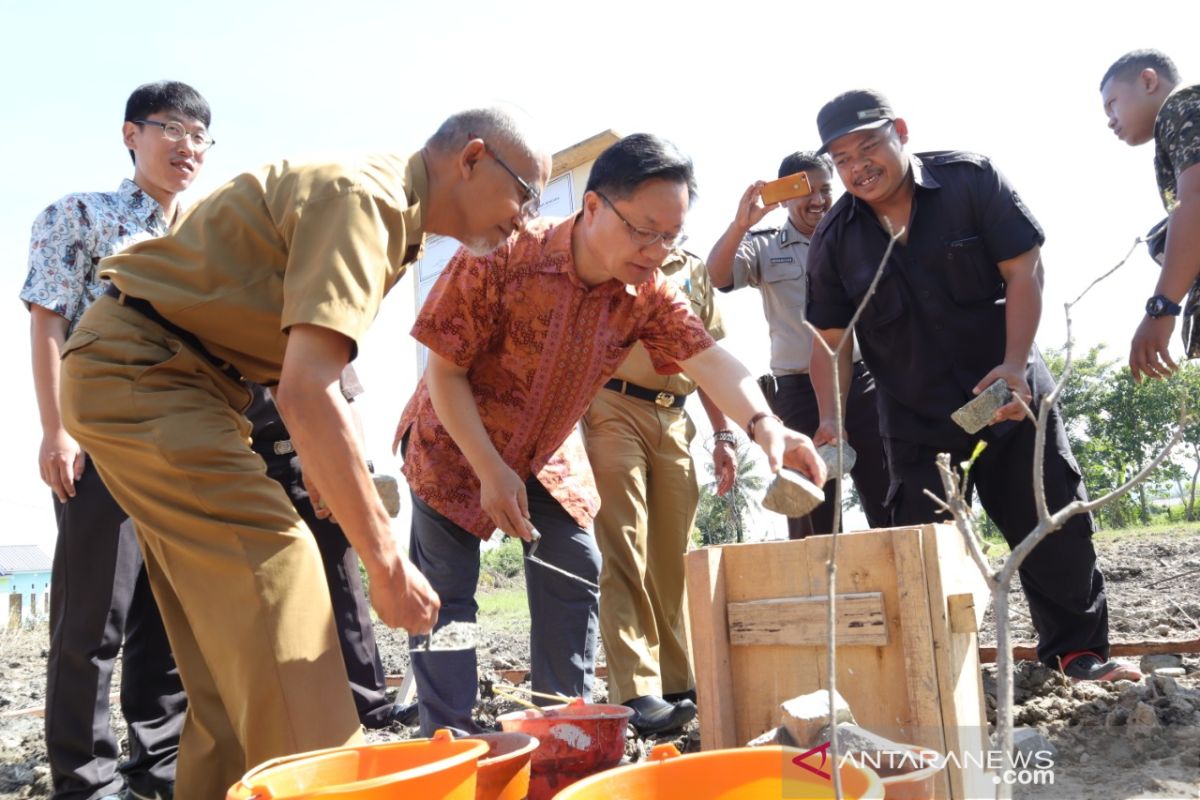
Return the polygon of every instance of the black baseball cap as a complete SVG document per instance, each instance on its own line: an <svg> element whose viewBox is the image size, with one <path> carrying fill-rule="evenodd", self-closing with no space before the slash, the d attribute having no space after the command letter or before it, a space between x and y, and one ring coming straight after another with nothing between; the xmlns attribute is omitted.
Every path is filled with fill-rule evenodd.
<svg viewBox="0 0 1200 800"><path fill-rule="evenodd" d="M888 100L882 93L868 89L858 89L846 92L836 97L823 106L817 116L817 124L822 144L817 153L825 153L833 141L847 134L861 130L877 128L897 118Z"/></svg>

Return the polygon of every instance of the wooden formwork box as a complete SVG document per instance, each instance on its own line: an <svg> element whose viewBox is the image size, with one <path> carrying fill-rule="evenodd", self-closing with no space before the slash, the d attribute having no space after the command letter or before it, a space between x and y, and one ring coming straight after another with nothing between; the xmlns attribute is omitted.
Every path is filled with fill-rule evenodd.
<svg viewBox="0 0 1200 800"><path fill-rule="evenodd" d="M837 690L848 702L859 725L895 740L955 755L940 775L935 797L956 799L993 795L993 777L978 766L989 748L977 640L978 626L988 602L987 588L956 529L941 524L840 534L838 538L837 601ZM828 686L826 649L827 563L832 536L817 536L802 540L707 547L687 554L687 580L703 749L738 747L780 723L780 702Z"/></svg>

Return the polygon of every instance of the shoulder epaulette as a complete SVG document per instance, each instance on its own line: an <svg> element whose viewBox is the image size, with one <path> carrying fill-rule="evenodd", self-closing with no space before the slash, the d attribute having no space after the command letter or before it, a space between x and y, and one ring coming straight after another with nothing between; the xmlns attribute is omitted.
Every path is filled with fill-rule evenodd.
<svg viewBox="0 0 1200 800"><path fill-rule="evenodd" d="M982 167L988 163L988 157L969 151L946 150L948 151L936 151L924 153L918 153L917 156L925 163L929 165L938 166L959 163L967 163Z"/></svg>
<svg viewBox="0 0 1200 800"><path fill-rule="evenodd" d="M747 235L751 236L768 235L773 235L778 234L781 229L780 227L766 227L764 228L751 229Z"/></svg>

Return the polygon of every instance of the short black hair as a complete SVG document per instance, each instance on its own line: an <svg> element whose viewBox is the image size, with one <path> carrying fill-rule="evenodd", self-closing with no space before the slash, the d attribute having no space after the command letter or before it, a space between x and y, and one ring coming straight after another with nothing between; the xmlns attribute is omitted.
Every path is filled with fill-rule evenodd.
<svg viewBox="0 0 1200 800"><path fill-rule="evenodd" d="M1104 87L1111 79L1128 80L1145 69L1152 68L1173 87L1179 83L1181 79L1178 69L1170 57L1157 49L1138 49L1126 53L1120 57L1109 67L1100 83L1100 90L1103 91Z"/></svg>
<svg viewBox="0 0 1200 800"><path fill-rule="evenodd" d="M780 164L777 177L782 178L800 172L818 168L826 170L830 175L834 174L834 167L831 157L827 154L818 154L813 151L797 151L785 157Z"/></svg>
<svg viewBox="0 0 1200 800"><path fill-rule="evenodd" d="M124 121L131 122L165 111L174 111L185 117L198 120L207 128L211 123L211 109L206 99L196 90L187 84L176 81L159 81L138 86L129 97L126 104ZM135 155L130 151L131 160Z"/></svg>
<svg viewBox="0 0 1200 800"><path fill-rule="evenodd" d="M593 164L585 191L599 192L613 200L629 198L645 181L660 179L686 185L691 205L698 195L693 163L690 157L685 156L674 144L653 134L637 133L626 136L603 151Z"/></svg>

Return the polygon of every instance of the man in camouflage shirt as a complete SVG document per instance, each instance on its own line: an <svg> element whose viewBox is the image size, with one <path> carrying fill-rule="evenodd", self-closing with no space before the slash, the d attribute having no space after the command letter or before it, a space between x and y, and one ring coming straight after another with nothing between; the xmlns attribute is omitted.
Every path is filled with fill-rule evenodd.
<svg viewBox="0 0 1200 800"><path fill-rule="evenodd" d="M1156 50L1134 50L1123 55L1110 66L1099 85L1109 126L1120 139L1134 147L1154 139L1156 179L1169 218L1161 261L1162 271L1153 295L1146 303L1146 315L1133 337L1130 354L1130 366L1134 379L1167 377L1177 367L1168 352L1169 338L1181 309L1179 301L1188 295L1183 323L1183 336L1188 358L1200 355L1200 333L1193 318L1200 309L1200 178L1200 84L1182 85L1178 70L1169 57Z"/></svg>

